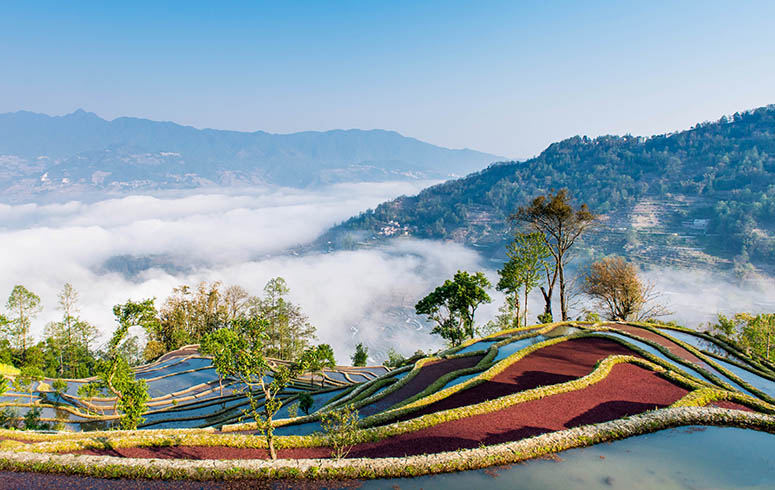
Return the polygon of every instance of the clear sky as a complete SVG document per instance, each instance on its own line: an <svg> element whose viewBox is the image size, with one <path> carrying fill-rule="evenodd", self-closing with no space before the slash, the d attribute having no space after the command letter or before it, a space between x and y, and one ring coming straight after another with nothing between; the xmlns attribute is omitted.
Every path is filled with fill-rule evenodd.
<svg viewBox="0 0 775 490"><path fill-rule="evenodd" d="M384 128L452 148L467 147L511 157L531 157L551 142L577 134L627 133L649 135L683 128L730 113L775 102L775 1L654 1L640 2L556 1L384 1L164 2L37 2L4 2L0 8L0 113L21 109L60 115L82 107L108 119L128 115L204 127L279 132L341 128Z"/></svg>

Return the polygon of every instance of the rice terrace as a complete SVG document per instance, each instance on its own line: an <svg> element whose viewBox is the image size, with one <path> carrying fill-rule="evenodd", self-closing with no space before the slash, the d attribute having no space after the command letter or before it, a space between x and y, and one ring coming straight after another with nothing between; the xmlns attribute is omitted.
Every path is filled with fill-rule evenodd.
<svg viewBox="0 0 775 490"><path fill-rule="evenodd" d="M41 420L64 422L71 433L1 431L3 468L116 478L211 479L347 480L401 478L502 466L563 451L679 427L723 427L743 429L750 433L775 431L772 417L775 392L775 364L748 356L719 338L679 328L640 323L564 322L500 331L388 371L384 366L324 369L310 387L311 377L294 379L281 394L284 404L274 423L278 460L269 461L264 437L256 437L256 423L237 422L247 401L229 381L222 387L211 363L194 344L169 353L153 363L135 368L136 377L146 380L151 397L143 424L132 431L110 431L117 418L109 398L83 399L74 393L87 380L67 380L67 389L54 393L49 379L41 380L30 393L6 392L2 399L5 406L42 407ZM335 457L331 436L320 427L324 415L349 404L360 414L345 457ZM311 394L313 402L308 415L289 416L287 409L303 392Z"/></svg>

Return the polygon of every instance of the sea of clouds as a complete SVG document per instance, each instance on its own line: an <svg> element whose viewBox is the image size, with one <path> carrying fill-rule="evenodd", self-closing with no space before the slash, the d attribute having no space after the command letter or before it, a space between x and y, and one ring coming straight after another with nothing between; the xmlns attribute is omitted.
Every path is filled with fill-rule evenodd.
<svg viewBox="0 0 775 490"><path fill-rule="evenodd" d="M44 308L33 323L33 334L39 339L47 322L58 320L57 294L68 281L79 291L81 316L97 326L104 340L115 327L111 306L133 299L156 297L158 307L178 284L194 285L202 281L221 281L227 285L238 284L257 296L271 277L283 276L291 287L291 299L302 307L317 328L319 341L332 344L341 363L347 361L355 344L362 341L371 347L372 361L380 361L390 346L408 355L418 349L434 349L441 345L417 317L407 314L419 298L458 269L479 270L484 269L478 254L459 245L401 239L382 247L365 250L299 255L283 253L288 249L313 240L331 226L397 195L415 193L429 182L390 183L340 184L312 191L281 188L255 188L224 191L138 195L88 202L74 201L57 204L0 205L0 299L4 300L15 284L22 284L41 297ZM116 256L155 256L185 267L178 269L151 268L133 276L106 270L105 262ZM483 309L483 314L493 316L495 305Z"/></svg>
<svg viewBox="0 0 775 490"><path fill-rule="evenodd" d="M239 285L257 296L271 277L284 276L291 289L291 299L300 305L317 328L318 341L332 344L340 362L346 362L358 341L370 347L372 362L380 362L390 346L405 354L439 348L442 342L429 334L430 328L411 312L416 301L458 270L483 271L496 283L498 262L486 261L474 251L454 243L400 239L369 249L297 255L285 251L313 240L332 225L397 195L415 193L429 182L341 184L311 191L281 188L261 188L165 193L53 204L0 205L0 305L17 283L40 295L44 308L33 323L33 334L39 339L47 322L58 320L57 294L68 281L79 291L81 316L97 326L104 341L114 328L112 305L156 296L158 307L177 285L213 281ZM730 282L728 277L706 271L655 269L644 274L662 293L661 300L675 313L670 317L690 327L714 319L717 313L775 311L775 280L762 278L744 283ZM154 267L130 276L106 269L105 262L116 256L155 256L183 267L173 268ZM494 317L503 297L493 291L494 303L481 307L477 314L480 324ZM531 319L543 308L539 292L531 296ZM589 305L581 301L577 309Z"/></svg>

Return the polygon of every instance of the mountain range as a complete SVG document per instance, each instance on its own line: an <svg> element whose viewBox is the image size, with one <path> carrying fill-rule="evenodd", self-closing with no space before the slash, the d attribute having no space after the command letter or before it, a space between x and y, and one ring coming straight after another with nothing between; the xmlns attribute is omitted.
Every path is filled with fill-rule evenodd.
<svg viewBox="0 0 775 490"><path fill-rule="evenodd" d="M433 145L387 130L337 130L321 132L310 131L290 134L272 134L262 131L244 132L194 128L173 123L128 117L120 117L109 121L81 109L63 116L52 116L24 111L0 114L0 191L6 200L23 199L53 191L60 192L99 190L130 191L141 189L186 188L209 185L238 185L271 184L296 187L304 187L327 183L413 179L446 179L482 168L500 157L467 149L453 150Z"/></svg>

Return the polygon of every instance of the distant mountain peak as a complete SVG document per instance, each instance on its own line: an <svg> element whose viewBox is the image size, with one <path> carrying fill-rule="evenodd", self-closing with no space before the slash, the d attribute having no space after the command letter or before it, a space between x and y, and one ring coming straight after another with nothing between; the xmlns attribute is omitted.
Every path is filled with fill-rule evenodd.
<svg viewBox="0 0 775 490"><path fill-rule="evenodd" d="M79 118L93 118L102 119L95 113L86 111L82 108L79 108L71 113L65 115L62 117Z"/></svg>

